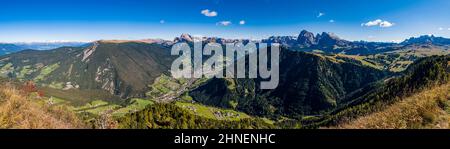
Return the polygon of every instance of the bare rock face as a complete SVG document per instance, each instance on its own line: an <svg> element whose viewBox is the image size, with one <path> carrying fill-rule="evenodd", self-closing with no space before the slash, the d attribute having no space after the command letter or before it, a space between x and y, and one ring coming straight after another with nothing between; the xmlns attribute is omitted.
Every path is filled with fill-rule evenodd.
<svg viewBox="0 0 450 149"><path fill-rule="evenodd" d="M92 46L87 48L83 51L83 56L82 61L84 62L88 61L88 59L95 51L99 44L98 42L94 42Z"/></svg>
<svg viewBox="0 0 450 149"><path fill-rule="evenodd" d="M297 39L298 44L304 46L309 47L315 44L316 44L316 42L315 35L312 33L305 30L302 30Z"/></svg>
<svg viewBox="0 0 450 149"><path fill-rule="evenodd" d="M290 36L272 36L267 39L263 39L262 42L265 43L277 43L290 46L292 45L296 45L297 44L297 40L296 37Z"/></svg>
<svg viewBox="0 0 450 149"><path fill-rule="evenodd" d="M323 32L322 34L318 35L317 34L316 41L317 39L317 44L320 46L330 47L335 46L346 46L350 44L350 42L345 40L340 39L338 36L332 33Z"/></svg>
<svg viewBox="0 0 450 149"><path fill-rule="evenodd" d="M101 84L101 89L103 89L107 91L112 94L117 94L118 92L118 85L116 75L115 70L111 63L109 58L107 58L105 63L97 68L96 76L94 80L100 84Z"/></svg>

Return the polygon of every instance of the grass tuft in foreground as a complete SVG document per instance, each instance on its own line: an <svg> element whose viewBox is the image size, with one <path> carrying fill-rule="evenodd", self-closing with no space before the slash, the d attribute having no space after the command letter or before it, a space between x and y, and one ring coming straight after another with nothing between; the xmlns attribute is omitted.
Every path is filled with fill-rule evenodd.
<svg viewBox="0 0 450 149"><path fill-rule="evenodd" d="M43 100L33 94L27 94L14 86L13 84L5 83L0 86L0 128L34 129L52 129L81 128L85 128L84 123L78 119L77 115L66 108L65 106L61 105L53 106L45 103L39 102Z"/></svg>

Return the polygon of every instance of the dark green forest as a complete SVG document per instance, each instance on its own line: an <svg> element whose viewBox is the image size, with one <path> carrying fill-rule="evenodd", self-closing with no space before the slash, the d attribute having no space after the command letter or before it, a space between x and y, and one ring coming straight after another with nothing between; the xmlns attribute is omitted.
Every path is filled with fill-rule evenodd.
<svg viewBox="0 0 450 149"><path fill-rule="evenodd" d="M260 119L254 118L250 118L234 121L230 121L210 119L205 118L194 115L183 109L173 104L156 104L150 106L143 110L135 113L128 114L122 118L118 120L119 124L119 128L146 129L268 129L275 127L264 122Z"/></svg>

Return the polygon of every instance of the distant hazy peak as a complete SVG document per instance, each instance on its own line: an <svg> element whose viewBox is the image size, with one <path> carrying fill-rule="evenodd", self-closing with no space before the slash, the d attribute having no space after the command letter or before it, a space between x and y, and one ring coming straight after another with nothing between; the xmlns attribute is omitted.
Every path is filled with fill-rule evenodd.
<svg viewBox="0 0 450 149"><path fill-rule="evenodd" d="M441 37L436 37L433 35L422 35L424 36L416 37L412 37L408 39L407 39L400 44L402 44L406 45L413 44L435 44L446 45L450 44L450 39Z"/></svg>

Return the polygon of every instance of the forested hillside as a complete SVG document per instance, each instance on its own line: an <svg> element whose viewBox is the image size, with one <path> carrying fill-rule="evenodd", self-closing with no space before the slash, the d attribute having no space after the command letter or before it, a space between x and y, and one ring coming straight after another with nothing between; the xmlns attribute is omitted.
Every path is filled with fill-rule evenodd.
<svg viewBox="0 0 450 149"><path fill-rule="evenodd" d="M210 119L194 115L183 109L173 104L157 104L148 107L141 111L134 113L128 114L118 120L119 124L118 125L119 128L156 129L160 128L169 129L264 129L275 128L273 125L265 123L263 120L255 118L248 118L234 121L222 120Z"/></svg>
<svg viewBox="0 0 450 149"><path fill-rule="evenodd" d="M286 50L282 50L280 57L280 82L277 88L273 90L260 90L259 85L260 79L212 79L189 93L194 100L204 104L227 108L236 109L253 115L276 118L282 116L293 118L298 118L305 115L316 115L332 109L338 106L346 95L369 84L377 81L389 75L389 72L384 71L355 63L337 60L319 55L302 52Z"/></svg>
<svg viewBox="0 0 450 149"><path fill-rule="evenodd" d="M450 56L432 56L434 57L423 58L412 65L400 76L389 79L380 84L373 89L362 93L356 94L351 101L337 108L328 114L317 120L309 121L305 121L306 127L313 127L331 126L336 125L350 121L358 117L383 110L388 106L421 92L421 91L436 87L449 82L450 72L449 62L450 60Z"/></svg>

